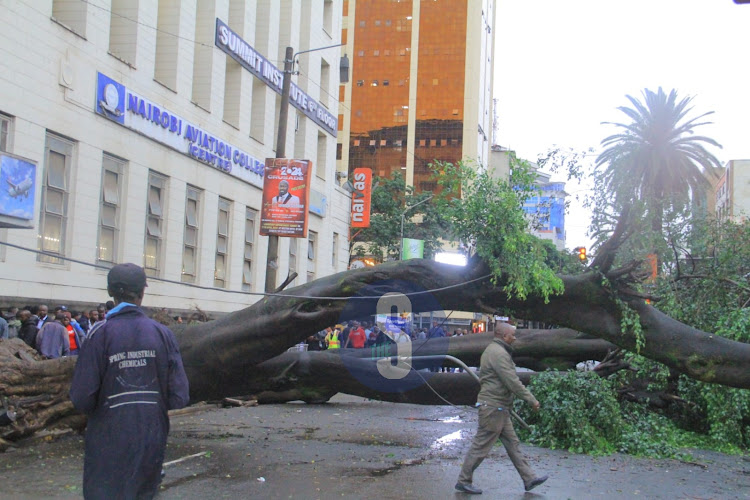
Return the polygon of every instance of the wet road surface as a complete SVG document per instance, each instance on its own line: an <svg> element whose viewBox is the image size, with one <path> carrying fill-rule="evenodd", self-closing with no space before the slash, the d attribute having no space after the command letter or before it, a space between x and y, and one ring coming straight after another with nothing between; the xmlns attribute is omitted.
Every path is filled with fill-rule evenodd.
<svg viewBox="0 0 750 500"><path fill-rule="evenodd" d="M470 497L453 489L465 453L476 428L476 411L466 407L436 406L431 407L376 402L340 394L324 405L292 404L223 409L212 407L193 414L172 417L166 462L166 473L159 499L240 498L303 499L353 498L416 499L453 499ZM550 479L532 492L524 493L522 481L499 445L475 473L475 484L485 490L482 498L515 499L750 499L750 458L695 451L692 464L670 460L641 459L620 455L593 457L523 445L531 466L540 474L550 474ZM83 454L83 437L71 435L49 442L41 441L0 455L0 479L3 498L80 498Z"/></svg>

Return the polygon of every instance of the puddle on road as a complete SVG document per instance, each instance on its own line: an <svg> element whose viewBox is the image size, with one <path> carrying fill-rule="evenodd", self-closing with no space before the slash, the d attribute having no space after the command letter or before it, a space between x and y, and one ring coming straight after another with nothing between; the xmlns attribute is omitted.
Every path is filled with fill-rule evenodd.
<svg viewBox="0 0 750 500"><path fill-rule="evenodd" d="M407 417L406 420L423 421L435 422L450 423L464 423L463 415L452 416L439 418L429 418L411 417Z"/></svg>
<svg viewBox="0 0 750 500"><path fill-rule="evenodd" d="M442 449L453 445L462 440L464 435L464 431L460 430L455 432L445 435L437 439L431 444L430 449Z"/></svg>

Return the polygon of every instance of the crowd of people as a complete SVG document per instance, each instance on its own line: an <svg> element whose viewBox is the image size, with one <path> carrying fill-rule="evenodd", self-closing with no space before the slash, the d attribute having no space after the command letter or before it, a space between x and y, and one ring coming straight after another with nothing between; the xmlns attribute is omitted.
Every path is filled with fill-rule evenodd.
<svg viewBox="0 0 750 500"><path fill-rule="evenodd" d="M382 323L353 320L329 327L307 338L306 342L308 351L317 351L329 349L348 348L366 348L388 344L400 343L444 337L456 337L478 332L471 332L467 329L455 329L450 335L438 321L433 322L432 328L423 328L399 326L394 323Z"/></svg>
<svg viewBox="0 0 750 500"><path fill-rule="evenodd" d="M109 301L87 311L73 310L64 305L60 305L51 310L47 304L26 305L21 308L11 307L0 311L0 339L19 338L47 359L78 355L80 348L96 327L105 320L107 313L115 307L114 301ZM208 315L201 311L193 312L185 322L181 315L171 315L165 307L151 314L152 319L167 326L185 323L191 324L208 321Z"/></svg>

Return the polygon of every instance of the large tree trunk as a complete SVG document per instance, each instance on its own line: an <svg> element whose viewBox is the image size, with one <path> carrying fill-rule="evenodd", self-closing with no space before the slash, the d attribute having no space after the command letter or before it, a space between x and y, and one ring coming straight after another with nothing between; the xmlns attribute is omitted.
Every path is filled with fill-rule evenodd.
<svg viewBox="0 0 750 500"><path fill-rule="evenodd" d="M191 396L194 401L255 393L268 400L325 400L335 390L399 401L436 403L440 400L412 374L384 388L376 382L384 378L373 361L339 353L303 357L285 373L306 383L292 388L277 367L289 368L289 355L262 365L313 333L343 320L367 317L378 312L391 313L389 306L379 312L377 302L387 293L402 293L409 299L407 306L400 302L399 311L466 310L509 314L567 327L599 339L574 334L552 341L553 331L535 331L535 347L551 341L551 347L526 356L519 345L518 362L537 369L591 358L574 354L584 345L600 355L613 345L635 352L638 342L634 333L620 333L622 314L617 298L626 301L640 318L644 343L639 352L693 378L740 388L750 388L750 346L699 331L666 316L655 309L603 285L600 273L591 272L576 276L561 276L565 287L563 295L551 297L547 304L540 296L529 296L523 301L509 299L502 289L505 283L491 284L485 265L475 262L464 268L423 260L408 260L329 276L264 299L249 307L209 323L175 329L191 387ZM21 410L17 422L0 430L0 437L14 439L63 420L76 417L67 397L74 359L40 361L28 358L34 355L17 340L0 342L0 394L10 409ZM415 355L451 353L475 365L487 337L470 336L466 340L448 339L412 345ZM471 378L454 374L431 374L430 385L451 402L471 401ZM337 359L342 361L347 374L338 386L328 386L320 381L343 373ZM305 365L313 367L309 380L302 371Z"/></svg>
<svg viewBox="0 0 750 500"><path fill-rule="evenodd" d="M563 326L597 337L630 351L637 351L637 339L635 333L621 333L622 314L615 291L602 286L602 277L594 272L573 276L561 276L566 290L562 295L551 297L548 304L539 296L530 296L524 301L509 299L502 289L504 282L492 287L485 266L478 262L464 268L415 259L332 275L263 299L254 305L209 324L187 327L177 331L183 357L191 384L191 395L195 400L247 393L246 384L257 364L280 354L290 346L327 326L349 319L365 317L376 313L379 299L386 293L401 293L408 296L412 312L435 310L435 303L444 310L499 311ZM750 388L750 345L731 341L690 327L672 319L638 299L628 300L624 298L640 318L644 343L639 352L695 379L741 388Z"/></svg>

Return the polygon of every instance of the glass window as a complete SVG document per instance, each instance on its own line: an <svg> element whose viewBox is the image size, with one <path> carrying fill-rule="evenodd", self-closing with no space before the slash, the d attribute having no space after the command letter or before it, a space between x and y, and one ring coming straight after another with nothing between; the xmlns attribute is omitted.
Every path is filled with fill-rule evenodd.
<svg viewBox="0 0 750 500"><path fill-rule="evenodd" d="M334 232L333 234L332 251L332 268L333 272L337 272L338 256L339 234Z"/></svg>
<svg viewBox="0 0 750 500"><path fill-rule="evenodd" d="M316 255L317 233L313 231L308 231L308 245L307 256L308 260L307 269L307 282L314 281L315 279Z"/></svg>
<svg viewBox="0 0 750 500"><path fill-rule="evenodd" d="M252 285L252 267L254 250L255 230L257 215L258 212L248 207L245 213L245 238L243 272L243 288L247 290L251 289Z"/></svg>
<svg viewBox="0 0 750 500"><path fill-rule="evenodd" d="M65 255L68 194L67 187L71 166L74 143L49 133L46 137L45 153L45 181L42 187L42 209L40 214L39 235L38 249L63 257ZM36 260L43 262L62 264L63 260L55 256L39 254Z"/></svg>
<svg viewBox="0 0 750 500"><path fill-rule="evenodd" d="M112 265L116 262L120 222L119 224L122 179L126 162L105 154L102 160L102 188L100 202L99 231L97 259L99 264Z"/></svg>
<svg viewBox="0 0 750 500"><path fill-rule="evenodd" d="M198 250L199 234L199 218L200 202L202 191L192 186L188 186L186 192L185 217L185 222L183 244L182 282L194 282L196 278L196 270Z"/></svg>
<svg viewBox="0 0 750 500"><path fill-rule="evenodd" d="M357 82L357 86L361 87L364 86L364 80L358 80Z"/></svg>
<svg viewBox="0 0 750 500"><path fill-rule="evenodd" d="M226 280L226 264L228 261L229 235L229 228L231 201L223 198L219 198L218 207L218 213L217 236L215 264L214 281L214 286L219 287L224 287L227 285Z"/></svg>
<svg viewBox="0 0 750 500"><path fill-rule="evenodd" d="M0 151L9 152L10 142L10 136L11 118L8 116L0 113Z"/></svg>
<svg viewBox="0 0 750 500"><path fill-rule="evenodd" d="M161 250L162 250L163 224L166 222L162 219L166 200L166 192L167 178L155 172L149 172L146 226L146 233L144 245L144 268L147 275L156 277L160 275L162 261Z"/></svg>

